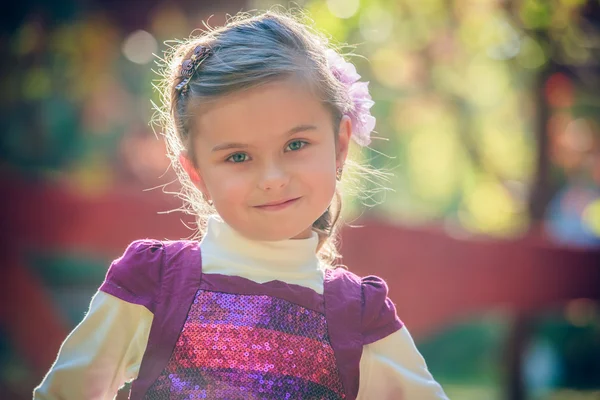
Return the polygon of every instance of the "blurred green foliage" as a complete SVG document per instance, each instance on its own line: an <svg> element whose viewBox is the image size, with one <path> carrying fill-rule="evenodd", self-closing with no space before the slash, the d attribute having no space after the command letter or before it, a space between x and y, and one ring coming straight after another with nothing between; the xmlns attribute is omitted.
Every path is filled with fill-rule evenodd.
<svg viewBox="0 0 600 400"><path fill-rule="evenodd" d="M375 166L393 168L394 176L391 186L394 190L377 211L402 223L422 223L433 220L443 220L451 232L457 225L470 232L505 237L522 235L531 228L531 195L538 175L538 159L545 156L553 165L555 175L548 190L555 190L568 182L573 172L591 186L600 185L598 169L600 134L597 123L600 115L600 104L597 93L579 75L579 68L591 68L588 74L598 74L599 51L596 40L600 37L598 27L585 19L590 7L586 1L543 1L529 0L505 2L489 1L390 1L380 0L353 2L331 1L309 1L306 5L317 26L330 33L337 43L358 43L354 53L366 56L353 58L364 77L371 82L379 133L389 141L376 141L372 149L395 158L376 157L375 151L366 156ZM584 118L592 122L587 140L591 142L586 150L594 154L595 164L584 167L565 164L559 154L573 151L552 141L548 147L537 146L539 135L550 135L550 119L555 113L568 119L557 129L565 129L571 119ZM572 73L564 88L545 87L546 78L562 70ZM586 151L580 151L574 158L587 158ZM591 80L599 87L597 77ZM550 114L545 121L544 111ZM597 237L600 232L591 228Z"/></svg>

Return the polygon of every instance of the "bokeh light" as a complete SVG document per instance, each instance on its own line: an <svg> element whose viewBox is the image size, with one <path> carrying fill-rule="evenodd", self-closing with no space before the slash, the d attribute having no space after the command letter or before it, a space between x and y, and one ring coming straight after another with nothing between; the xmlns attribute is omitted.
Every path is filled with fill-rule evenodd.
<svg viewBox="0 0 600 400"><path fill-rule="evenodd" d="M510 89L510 73L506 65L483 56L478 56L473 58L468 66L464 78L466 83L470 88L465 92L466 96L475 106L483 108L497 106Z"/></svg>
<svg viewBox="0 0 600 400"><path fill-rule="evenodd" d="M359 8L360 4L360 0L327 0L326 2L329 10L333 15L339 18L346 19L351 17L355 15Z"/></svg>
<svg viewBox="0 0 600 400"><path fill-rule="evenodd" d="M360 31L363 37L368 40L374 42L384 42L391 36L394 25L394 20L391 14L379 5L376 4L367 8L361 13L360 20Z"/></svg>
<svg viewBox="0 0 600 400"><path fill-rule="evenodd" d="M537 40L528 36L522 37L522 43L520 47L520 51L517 57L519 64L525 68L530 69L536 69L544 65L547 61L547 57L544 50Z"/></svg>
<svg viewBox="0 0 600 400"><path fill-rule="evenodd" d="M154 56L158 49L158 45L156 39L149 32L142 30L137 30L128 36L123 43L122 51L126 58L135 63L140 64L146 64L153 60Z"/></svg>
<svg viewBox="0 0 600 400"><path fill-rule="evenodd" d="M508 237L517 235L525 229L527 220L524 210L513 198L508 190L502 184L489 178L482 177L474 185L465 198L464 207L459 216L464 226L471 230L495 235Z"/></svg>
<svg viewBox="0 0 600 400"><path fill-rule="evenodd" d="M584 223L589 229L593 234L600 238L600 197L599 197L586 206L583 212L582 219Z"/></svg>

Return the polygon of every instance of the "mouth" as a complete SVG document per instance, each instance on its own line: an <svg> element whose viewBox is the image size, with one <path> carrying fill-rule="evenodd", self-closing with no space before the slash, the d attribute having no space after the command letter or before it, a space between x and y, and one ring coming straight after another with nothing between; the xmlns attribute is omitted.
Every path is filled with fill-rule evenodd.
<svg viewBox="0 0 600 400"><path fill-rule="evenodd" d="M292 205L301 198L299 196L298 198L294 198L270 202L257 206L255 206L255 208L266 211L275 211L283 209L288 207Z"/></svg>

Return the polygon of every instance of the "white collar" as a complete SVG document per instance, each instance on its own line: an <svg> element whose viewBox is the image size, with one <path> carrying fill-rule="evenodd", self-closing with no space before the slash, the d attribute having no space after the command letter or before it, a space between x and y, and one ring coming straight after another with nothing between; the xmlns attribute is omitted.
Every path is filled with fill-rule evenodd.
<svg viewBox="0 0 600 400"><path fill-rule="evenodd" d="M208 221L206 233L201 242L203 269L205 273L221 273L227 275L239 275L260 282L275 280L303 283L307 279L311 281L317 276L322 276L323 270L316 254L318 243L318 235L314 231L309 239L293 239L277 241L258 241L249 239L243 236L217 216L211 216Z"/></svg>

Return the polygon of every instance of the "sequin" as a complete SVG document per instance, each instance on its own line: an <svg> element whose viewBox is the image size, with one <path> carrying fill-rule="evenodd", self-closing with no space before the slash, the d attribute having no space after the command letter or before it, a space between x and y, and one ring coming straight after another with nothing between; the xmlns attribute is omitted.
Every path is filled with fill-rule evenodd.
<svg viewBox="0 0 600 400"><path fill-rule="evenodd" d="M176 399L341 399L345 397L330 342L324 315L278 298L258 295L241 295L199 290L193 303L175 348L167 365L145 396L147 400Z"/></svg>

